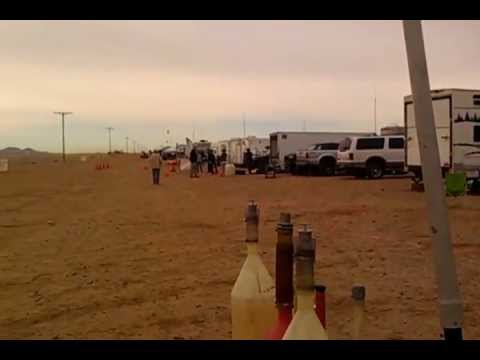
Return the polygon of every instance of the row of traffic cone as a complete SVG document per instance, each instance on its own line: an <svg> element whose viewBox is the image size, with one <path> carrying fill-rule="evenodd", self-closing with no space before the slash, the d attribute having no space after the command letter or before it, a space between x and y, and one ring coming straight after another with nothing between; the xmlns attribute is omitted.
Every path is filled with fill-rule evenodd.
<svg viewBox="0 0 480 360"><path fill-rule="evenodd" d="M324 340L328 339L326 328L325 286L314 283L315 243L311 231L307 225L302 225L294 248L293 241L293 226L290 220L290 214L282 213L277 228L276 263L276 278L274 283L257 252L259 213L256 203L250 202L247 208L246 217L248 255L231 293L232 307L232 339L309 340ZM364 310L365 290L364 286L353 286L352 295L354 302L353 338L357 340L363 322ZM295 259L295 290L293 285L294 261Z"/></svg>
<svg viewBox="0 0 480 360"><path fill-rule="evenodd" d="M96 163L95 170L99 170L110 169L111 167L108 161L101 161Z"/></svg>

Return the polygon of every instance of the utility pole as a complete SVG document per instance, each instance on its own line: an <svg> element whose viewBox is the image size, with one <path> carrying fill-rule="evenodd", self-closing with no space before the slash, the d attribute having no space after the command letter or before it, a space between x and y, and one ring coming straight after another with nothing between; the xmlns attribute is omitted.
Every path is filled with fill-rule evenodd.
<svg viewBox="0 0 480 360"><path fill-rule="evenodd" d="M136 152L136 142L137 141L133 140L133 154L137 153Z"/></svg>
<svg viewBox="0 0 480 360"><path fill-rule="evenodd" d="M128 154L128 142L129 138L128 137L124 138L126 139L126 154Z"/></svg>
<svg viewBox="0 0 480 360"><path fill-rule="evenodd" d="M111 131L115 129L111 127L109 127L105 128L107 129L109 136L109 154L113 153L112 152L111 145Z"/></svg>
<svg viewBox="0 0 480 360"><path fill-rule="evenodd" d="M246 124L245 113L242 113L243 127L243 137L246 138Z"/></svg>
<svg viewBox="0 0 480 360"><path fill-rule="evenodd" d="M433 261L437 286L440 311L440 320L444 333L445 340L462 340L463 304L457 280L455 258L452 247L447 205L440 165L440 158L435 126L431 92L425 50L421 21L417 20L403 20L403 27L414 108L416 126L425 191L432 242Z"/></svg>
<svg viewBox="0 0 480 360"><path fill-rule="evenodd" d="M54 112L54 114L58 114L61 115L62 123L62 154L63 162L67 161L66 160L65 147L65 136L64 127L65 127L64 123L64 119L65 115L74 114L71 112Z"/></svg>
<svg viewBox="0 0 480 360"><path fill-rule="evenodd" d="M306 120L303 120L303 131L306 131Z"/></svg>
<svg viewBox="0 0 480 360"><path fill-rule="evenodd" d="M374 89L374 132L376 135L377 129L377 118L376 109L377 111L376 106L376 89Z"/></svg>

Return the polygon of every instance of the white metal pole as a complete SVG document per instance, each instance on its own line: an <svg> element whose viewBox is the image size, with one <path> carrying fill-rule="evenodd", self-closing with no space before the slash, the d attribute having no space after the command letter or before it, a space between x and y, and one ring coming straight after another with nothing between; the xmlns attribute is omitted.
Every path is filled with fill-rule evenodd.
<svg viewBox="0 0 480 360"><path fill-rule="evenodd" d="M415 117L420 153L430 227L433 243L432 247L436 278L439 295L441 324L444 330L445 339L462 339L463 304L457 281L456 266L450 236L450 230L445 192L442 178L438 145L434 120L433 109L421 22L417 20L404 20L403 25L414 108Z"/></svg>

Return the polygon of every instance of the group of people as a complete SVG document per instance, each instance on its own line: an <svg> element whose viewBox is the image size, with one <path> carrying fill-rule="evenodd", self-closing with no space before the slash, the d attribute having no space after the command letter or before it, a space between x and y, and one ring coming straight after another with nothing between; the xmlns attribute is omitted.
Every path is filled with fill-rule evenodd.
<svg viewBox="0 0 480 360"><path fill-rule="evenodd" d="M189 159L191 164L190 171L190 178L198 178L203 171L204 164L207 164L207 173L214 175L219 173L219 166L221 174L225 174L225 166L227 162L227 156L226 149L222 149L221 154L216 156L213 150L209 148L206 152L197 150L194 146L189 155ZM163 161L159 151L150 152L149 161L149 165L152 170L153 184L158 186L160 178L160 171ZM248 170L248 173L251 173L253 166L253 155L248 148L244 155L244 161L245 165Z"/></svg>
<svg viewBox="0 0 480 360"><path fill-rule="evenodd" d="M207 164L207 172L213 175L218 174L218 167L222 168L221 169L221 173L224 173L225 169L225 165L227 161L227 157L226 150L222 149L221 155L216 156L212 149L208 149L206 153L202 151L198 151L195 147L190 151L189 158L191 164L190 173L190 178L198 178L203 171L204 164Z"/></svg>

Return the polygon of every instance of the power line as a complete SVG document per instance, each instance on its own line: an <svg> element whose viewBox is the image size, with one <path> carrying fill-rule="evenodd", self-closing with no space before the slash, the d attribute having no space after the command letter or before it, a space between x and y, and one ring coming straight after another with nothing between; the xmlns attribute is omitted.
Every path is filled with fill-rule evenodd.
<svg viewBox="0 0 480 360"><path fill-rule="evenodd" d="M54 114L58 114L61 115L62 121L62 154L63 162L67 161L66 160L65 147L65 134L64 127L65 129L64 120L65 115L74 114L71 112L54 112Z"/></svg>

